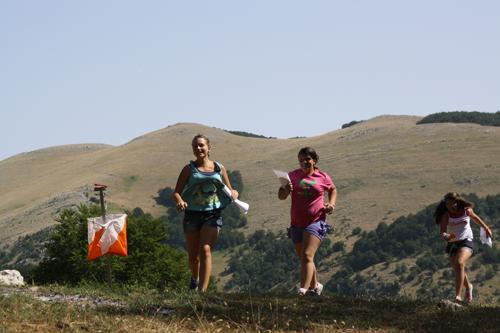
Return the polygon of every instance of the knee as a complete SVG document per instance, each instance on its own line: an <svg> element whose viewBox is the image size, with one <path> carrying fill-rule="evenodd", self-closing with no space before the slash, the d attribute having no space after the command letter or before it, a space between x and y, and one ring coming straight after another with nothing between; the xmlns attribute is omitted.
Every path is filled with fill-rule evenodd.
<svg viewBox="0 0 500 333"><path fill-rule="evenodd" d="M460 270L464 268L465 266L465 261L460 259L458 260L454 261L452 265L455 270Z"/></svg>
<svg viewBox="0 0 500 333"><path fill-rule="evenodd" d="M211 258L211 246L207 244L206 244L202 246L200 250L200 256L202 260L204 260L210 258Z"/></svg>
<svg viewBox="0 0 500 333"><path fill-rule="evenodd" d="M314 258L314 253L315 252L306 250L303 254L302 257L302 262L307 263L313 262Z"/></svg>

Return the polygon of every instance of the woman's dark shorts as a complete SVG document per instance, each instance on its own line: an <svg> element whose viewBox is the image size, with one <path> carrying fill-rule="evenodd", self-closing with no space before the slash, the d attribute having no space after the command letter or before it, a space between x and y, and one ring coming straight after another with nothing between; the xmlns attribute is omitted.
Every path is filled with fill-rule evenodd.
<svg viewBox="0 0 500 333"><path fill-rule="evenodd" d="M472 241L468 239L458 241L454 242L448 242L447 246L446 247L446 253L447 253L451 256L457 254L458 250L461 248L465 247L470 248L472 252L474 247L473 242L474 241Z"/></svg>
<svg viewBox="0 0 500 333"><path fill-rule="evenodd" d="M304 228L293 226L287 229L288 237L291 238L294 244L302 242L303 238L303 233L306 232L315 236L322 241L326 234L331 232L333 228L324 221L320 220L312 223L308 226Z"/></svg>
<svg viewBox="0 0 500 333"><path fill-rule="evenodd" d="M183 228L185 233L191 231L199 230L205 225L216 228L219 230L222 228L223 222L220 208L215 210L207 211L194 211L186 210L185 213L183 223Z"/></svg>

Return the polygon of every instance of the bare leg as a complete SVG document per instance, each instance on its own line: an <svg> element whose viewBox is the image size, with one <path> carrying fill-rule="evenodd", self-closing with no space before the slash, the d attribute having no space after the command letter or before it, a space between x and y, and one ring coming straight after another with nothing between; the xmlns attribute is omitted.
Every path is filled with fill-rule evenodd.
<svg viewBox="0 0 500 333"><path fill-rule="evenodd" d="M294 246L295 246L295 250L302 264L302 243L295 243ZM309 289L317 287L316 286L317 278L316 273L316 269L314 269L313 276L313 277L309 286ZM304 282L303 279L302 269L301 270L301 288Z"/></svg>
<svg viewBox="0 0 500 333"><path fill-rule="evenodd" d="M452 264L454 269L455 275L455 279L456 299L462 300L462 289L466 281L465 265L472 254L472 252L469 248L463 247L458 250L456 254L452 258ZM470 282L467 276L467 286Z"/></svg>
<svg viewBox="0 0 500 333"><path fill-rule="evenodd" d="M189 268L191 272L192 278L198 279L199 275L199 270L200 262L199 258L200 236L200 230L194 230L185 233L186 245L187 250L188 254L188 262Z"/></svg>
<svg viewBox="0 0 500 333"><path fill-rule="evenodd" d="M321 241L320 239L310 233L304 232L303 237L301 259L301 288L315 287L317 282L316 275L316 270L314 262L314 257L316 252L320 245Z"/></svg>
<svg viewBox="0 0 500 333"><path fill-rule="evenodd" d="M201 228L200 235L199 249L200 263L200 272L199 291L205 291L207 290L212 269L212 250L216 242L219 232L217 228L205 225Z"/></svg>
<svg viewBox="0 0 500 333"><path fill-rule="evenodd" d="M464 288L469 289L472 284L471 283L468 277L468 275L465 271L464 274L464 282L463 287L466 287Z"/></svg>

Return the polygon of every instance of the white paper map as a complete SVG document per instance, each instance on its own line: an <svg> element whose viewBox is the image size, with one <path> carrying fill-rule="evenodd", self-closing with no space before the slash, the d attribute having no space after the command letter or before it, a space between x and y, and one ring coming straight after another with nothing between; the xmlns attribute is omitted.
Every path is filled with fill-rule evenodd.
<svg viewBox="0 0 500 333"><path fill-rule="evenodd" d="M291 181L287 172L273 169L273 171L275 174L279 179L282 186L285 186L291 182Z"/></svg>

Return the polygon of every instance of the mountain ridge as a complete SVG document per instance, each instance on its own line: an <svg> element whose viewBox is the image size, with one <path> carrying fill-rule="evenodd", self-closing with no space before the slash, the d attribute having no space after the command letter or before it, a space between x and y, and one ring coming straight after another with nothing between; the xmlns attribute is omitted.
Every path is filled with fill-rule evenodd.
<svg viewBox="0 0 500 333"><path fill-rule="evenodd" d="M500 181L497 176L500 170L500 128L468 124L435 124L415 125L421 117L411 116L379 116L350 127L307 138L271 139L244 137L232 134L220 129L193 123L177 123L135 138L120 146L101 144L84 144L56 146L19 154L0 162L0 227L7 231L0 236L0 245L10 243L19 237L55 223L54 216L58 209L86 201L92 190L92 183L103 183L109 185L107 200L111 208L117 210L139 207L155 215L164 214L164 208L157 205L154 198L160 188L174 187L179 171L192 157L190 142L194 134L203 133L209 137L213 147L212 158L221 161L228 169L241 171L245 188L242 198L251 204L247 232L262 229L278 230L285 228L288 223L289 202L276 200L277 183L271 169L291 170L297 168L296 153L302 146L313 146L320 155L319 166L331 175L339 190L338 209L330 219L340 232L334 237L344 237L356 226L369 230L382 221L390 223L393 218L414 212L437 200L447 191L474 192L480 195L500 193ZM51 197L57 201L61 193L72 193L55 208L44 207Z"/></svg>

